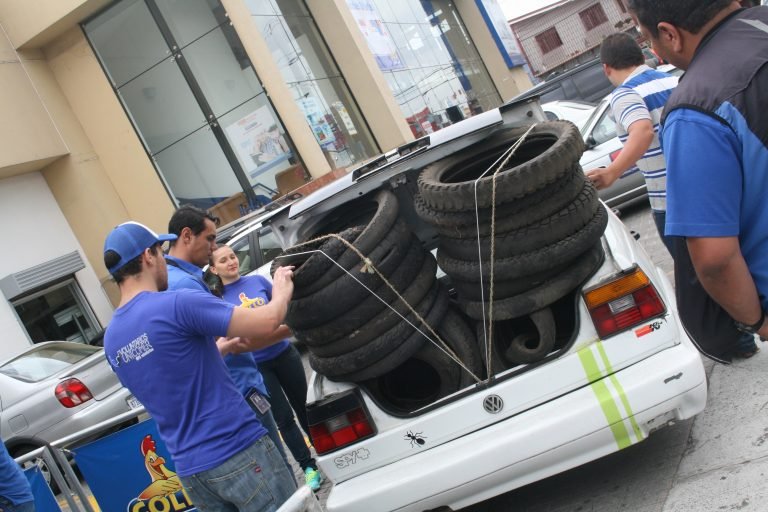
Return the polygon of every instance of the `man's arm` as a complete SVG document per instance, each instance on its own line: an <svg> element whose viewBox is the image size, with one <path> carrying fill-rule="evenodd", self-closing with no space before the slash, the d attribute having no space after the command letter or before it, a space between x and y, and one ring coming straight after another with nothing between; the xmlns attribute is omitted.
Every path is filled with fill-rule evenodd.
<svg viewBox="0 0 768 512"><path fill-rule="evenodd" d="M636 163L647 151L653 141L654 134L653 125L650 120L643 119L636 121L629 126L628 133L628 138L616 159L607 166L591 170L585 173L599 191L610 186L622 176L624 172L633 167Z"/></svg>
<svg viewBox="0 0 768 512"><path fill-rule="evenodd" d="M235 308L232 315L227 332L227 337L235 337L240 336L248 339L243 341L239 348L254 350L271 345L285 338L285 336L277 337L278 333L288 331L287 327L282 325L287 312L287 308L293 292L292 271L294 267L279 267L275 273L273 279L272 300L267 304L258 308Z"/></svg>
<svg viewBox="0 0 768 512"><path fill-rule="evenodd" d="M762 313L762 309L754 282L741 252L738 237L724 237L720 238L688 238L687 243L692 262L702 285L709 295L729 313L731 317L740 322L751 325L758 321ZM768 327L764 324L759 333L763 338L768 338Z"/></svg>

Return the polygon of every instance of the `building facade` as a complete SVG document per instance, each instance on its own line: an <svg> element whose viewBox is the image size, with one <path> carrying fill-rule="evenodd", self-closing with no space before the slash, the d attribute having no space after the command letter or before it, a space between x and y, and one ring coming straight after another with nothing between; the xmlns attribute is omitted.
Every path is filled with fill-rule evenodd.
<svg viewBox="0 0 768 512"><path fill-rule="evenodd" d="M544 79L554 73L562 72L599 56L599 47L604 37L618 31L635 30L635 26L627 7L626 0L564 0L509 21L510 25L527 59L532 72L536 76Z"/></svg>
<svg viewBox="0 0 768 512"><path fill-rule="evenodd" d="M382 152L496 106L531 86L526 74L500 51L499 34L490 27L488 12L496 0L230 0L2 0L0 6L0 111L6 114L0 129L0 219L10 236L0 257L0 323L6 335L0 342L0 361L34 343L55 338L88 342L108 324L117 292L101 262L104 236L122 221L135 220L163 232L175 207L189 203L208 209L227 223L308 182L319 183L331 176L343 173Z"/></svg>

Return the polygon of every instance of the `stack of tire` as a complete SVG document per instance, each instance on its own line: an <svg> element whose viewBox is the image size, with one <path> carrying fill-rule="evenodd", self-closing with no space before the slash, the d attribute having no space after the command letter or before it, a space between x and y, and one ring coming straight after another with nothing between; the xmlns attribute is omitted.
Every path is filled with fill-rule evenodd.
<svg viewBox="0 0 768 512"><path fill-rule="evenodd" d="M527 324L534 334L507 332L511 350L503 350L507 366L539 360L549 353L555 342L554 318L547 308L573 290L595 271L602 262L603 255L600 240L607 224L607 213L598 200L596 191L584 174L578 163L584 147L580 132L571 122L555 121L536 124L497 176L494 197L493 190L493 172L501 161L500 157L526 132L527 128L505 129L453 156L441 160L425 168L419 176L415 208L420 217L435 228L439 235L438 264L451 279L461 307L468 316L478 321L487 318L492 301L494 320L506 321L530 315ZM495 201L495 230L492 238L492 207ZM491 270L493 274L493 298L489 295L491 291ZM493 266L491 262L491 246L494 245ZM492 166L486 177L479 177Z"/></svg>
<svg viewBox="0 0 768 512"><path fill-rule="evenodd" d="M273 264L273 269L283 261L294 266L294 295L289 305L286 321L297 340L305 344L309 352L309 363L315 371L333 380L357 382L370 381L386 375L413 358L440 369L438 386L441 395L451 393L468 383L466 372L457 372L443 356L412 324L431 337L427 329L376 273L370 272L372 264L430 326L453 325L453 330L439 332L455 353L468 354L473 372L481 366L476 347L475 334L456 310L452 309L447 289L436 280L436 261L398 215L398 200L390 190L383 190L344 206L325 217L307 239L315 240L288 248ZM354 246L369 261L362 261L360 256L337 238L322 236L333 232Z"/></svg>

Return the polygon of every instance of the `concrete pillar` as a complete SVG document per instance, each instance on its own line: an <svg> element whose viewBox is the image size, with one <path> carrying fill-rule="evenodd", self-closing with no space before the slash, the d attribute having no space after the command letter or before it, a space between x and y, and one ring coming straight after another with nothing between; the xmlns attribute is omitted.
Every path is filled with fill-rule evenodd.
<svg viewBox="0 0 768 512"><path fill-rule="evenodd" d="M413 135L398 104L393 95L350 11L345 0L307 0L308 7L316 23L337 63L375 138L382 151L386 151L414 139Z"/></svg>
<svg viewBox="0 0 768 512"><path fill-rule="evenodd" d="M532 87L532 83L522 67L508 68L503 56L500 52L478 7L474 0L455 0L454 5L458 11L493 82L503 102Z"/></svg>
<svg viewBox="0 0 768 512"><path fill-rule="evenodd" d="M294 100L290 90L284 81L279 68L272 58L270 49L260 32L243 0L221 0L234 27L237 32L259 78L272 103L311 176L315 178L330 172L331 168L313 134L302 111Z"/></svg>

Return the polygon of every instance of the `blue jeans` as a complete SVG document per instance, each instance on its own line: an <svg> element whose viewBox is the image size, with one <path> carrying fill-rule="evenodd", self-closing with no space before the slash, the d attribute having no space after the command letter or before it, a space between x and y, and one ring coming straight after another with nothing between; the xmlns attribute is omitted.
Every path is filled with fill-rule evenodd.
<svg viewBox="0 0 768 512"><path fill-rule="evenodd" d="M276 447L268 436L262 436L254 444L235 455L217 467L189 476L179 478L196 508L203 512L272 512L277 510L297 489L293 475L289 472Z"/></svg>
<svg viewBox="0 0 768 512"><path fill-rule="evenodd" d="M9 500L1 496L0 497L0 512L35 512L35 506L34 501L31 501L15 505Z"/></svg>
<svg viewBox="0 0 768 512"><path fill-rule="evenodd" d="M283 446L283 443L279 436L278 429L273 416L271 409L267 411L263 414L254 408L254 411L262 425L266 428L268 435L275 445L291 474L293 470L292 470Z"/></svg>
<svg viewBox="0 0 768 512"><path fill-rule="evenodd" d="M316 468L316 464L305 442L304 437L294 417L294 411L304 432L309 436L309 432L306 411L307 382L300 354L295 346L291 345L276 357L267 361L259 361L258 365L264 379L265 384L270 395L269 399L276 424L286 445L300 466L304 470L308 467Z"/></svg>

